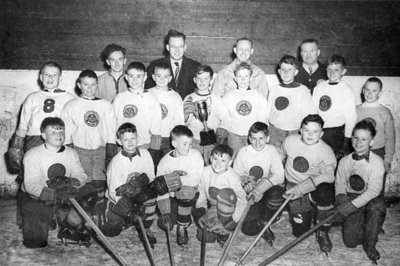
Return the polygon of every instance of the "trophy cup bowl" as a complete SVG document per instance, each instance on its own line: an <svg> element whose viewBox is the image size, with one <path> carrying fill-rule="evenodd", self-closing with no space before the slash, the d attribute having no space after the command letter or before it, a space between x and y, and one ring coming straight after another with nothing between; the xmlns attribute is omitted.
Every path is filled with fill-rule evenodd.
<svg viewBox="0 0 400 266"><path fill-rule="evenodd" d="M200 141L201 139L200 145L203 146L214 144L216 141L216 135L214 131L215 130L210 129L207 127L207 123L209 115L208 109L208 105L206 101L197 101L199 102L195 102L197 109L197 116L199 120L203 123L203 128L200 132Z"/></svg>

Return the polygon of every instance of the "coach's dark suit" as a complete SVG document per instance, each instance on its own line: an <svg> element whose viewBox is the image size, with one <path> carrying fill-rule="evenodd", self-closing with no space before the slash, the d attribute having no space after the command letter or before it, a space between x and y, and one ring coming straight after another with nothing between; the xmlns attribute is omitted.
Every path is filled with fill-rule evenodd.
<svg viewBox="0 0 400 266"><path fill-rule="evenodd" d="M172 78L170 84L169 82L169 87L176 91L181 95L182 99L186 96L194 91L196 87L195 83L193 81L193 77L195 76L195 72L200 63L187 57L183 56L179 74L178 79L178 86L176 86L174 78ZM171 65L171 61L169 56L162 58L150 62L147 72L148 76L145 85L145 89L151 88L155 86L155 83L151 75L154 73L154 68L155 64L160 63L164 63L168 64L171 70L172 77L173 73Z"/></svg>

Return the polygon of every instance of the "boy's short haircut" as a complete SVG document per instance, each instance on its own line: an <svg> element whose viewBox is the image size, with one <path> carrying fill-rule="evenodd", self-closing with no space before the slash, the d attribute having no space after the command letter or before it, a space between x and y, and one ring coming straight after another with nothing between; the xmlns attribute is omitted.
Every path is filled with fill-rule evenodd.
<svg viewBox="0 0 400 266"><path fill-rule="evenodd" d="M45 117L42 122L40 127L40 131L43 133L49 126L59 129L63 129L65 128L65 124L63 120L61 118L57 117Z"/></svg>
<svg viewBox="0 0 400 266"><path fill-rule="evenodd" d="M170 29L168 32L167 36L166 37L166 43L168 44L170 39L172 38L176 38L179 37L183 39L185 43L186 39L186 35L180 32L173 29Z"/></svg>
<svg viewBox="0 0 400 266"><path fill-rule="evenodd" d="M111 53L118 51L122 53L125 58L126 53L126 49L119 45L114 43L113 43L106 46L102 53L102 58L103 56L104 61L108 59Z"/></svg>
<svg viewBox="0 0 400 266"><path fill-rule="evenodd" d="M171 70L168 64L163 62L158 62L160 63L156 63L154 66L154 74L157 69L165 70L169 70L169 71L172 76Z"/></svg>
<svg viewBox="0 0 400 266"><path fill-rule="evenodd" d="M197 68L195 72L195 76L205 73L209 73L211 78L213 77L214 73L211 67L207 65L201 65L198 67Z"/></svg>
<svg viewBox="0 0 400 266"><path fill-rule="evenodd" d="M319 47L319 43L318 40L310 38L308 39L306 39L302 41L301 46L304 44L308 43L312 43L316 44L317 47Z"/></svg>
<svg viewBox="0 0 400 266"><path fill-rule="evenodd" d="M124 133L137 133L137 131L136 126L131 123L128 123L128 122L119 126L118 130L117 131L117 136L120 140Z"/></svg>
<svg viewBox="0 0 400 266"><path fill-rule="evenodd" d="M144 64L140 62L132 62L127 66L126 71L127 74L129 70L134 69L138 70L139 71L146 72L146 68Z"/></svg>
<svg viewBox="0 0 400 266"><path fill-rule="evenodd" d="M45 67L53 67L58 68L58 69L60 73L60 75L62 74L62 70L61 66L57 63L53 61L48 61L46 62L42 65L40 69L39 74L43 74L42 73Z"/></svg>
<svg viewBox="0 0 400 266"><path fill-rule="evenodd" d="M308 123L313 122L319 124L322 129L324 125L324 121L320 115L316 114L309 114L303 119L301 123L301 127L303 127L303 125L307 125Z"/></svg>
<svg viewBox="0 0 400 266"><path fill-rule="evenodd" d="M335 54L328 60L328 65L334 64L338 65L339 64L343 66L344 68L346 65L345 60L341 55Z"/></svg>
<svg viewBox="0 0 400 266"><path fill-rule="evenodd" d="M186 136L190 138L193 138L193 132L186 126L182 125L178 125L174 127L171 132L171 139L173 140L178 137L182 136Z"/></svg>
<svg viewBox="0 0 400 266"><path fill-rule="evenodd" d="M237 44L241 41L246 41L250 42L252 48L253 46L253 41L252 40L247 38L248 37L242 37L244 38L237 39L235 45L236 48L237 46Z"/></svg>
<svg viewBox="0 0 400 266"><path fill-rule="evenodd" d="M382 90L383 86L383 84L381 80L379 78L375 77L372 77L368 78L366 82L365 82L363 87L365 87L367 83L371 82L378 83L381 90Z"/></svg>
<svg viewBox="0 0 400 266"><path fill-rule="evenodd" d="M246 69L250 71L250 77L253 73L253 69L251 65L249 63L245 62L241 62L234 70L234 75L236 76L239 70Z"/></svg>
<svg viewBox="0 0 400 266"><path fill-rule="evenodd" d="M358 130L364 130L369 131L372 137L375 137L376 135L376 129L374 123L369 119L371 118L367 118L360 121L354 126L353 133L352 135L354 135L355 131Z"/></svg>
<svg viewBox="0 0 400 266"><path fill-rule="evenodd" d="M279 69L283 63L295 66L296 70L298 67L298 61L294 56L290 55L285 55L280 59L279 64Z"/></svg>
<svg viewBox="0 0 400 266"><path fill-rule="evenodd" d="M90 78L96 79L97 82L98 78L97 74L93 71L89 69L85 69L87 70L84 70L80 73L78 78L78 82L81 82L83 78L87 77Z"/></svg>
<svg viewBox="0 0 400 266"><path fill-rule="evenodd" d="M266 123L260 122L256 122L250 127L248 135L250 137L252 132L254 134L261 132L265 134L265 136L269 136L269 132L268 125Z"/></svg>
<svg viewBox="0 0 400 266"><path fill-rule="evenodd" d="M228 155L232 158L233 154L233 152L232 148L225 144L218 144L213 148L211 152L211 156L215 154L215 155L222 156L223 154L227 154Z"/></svg>

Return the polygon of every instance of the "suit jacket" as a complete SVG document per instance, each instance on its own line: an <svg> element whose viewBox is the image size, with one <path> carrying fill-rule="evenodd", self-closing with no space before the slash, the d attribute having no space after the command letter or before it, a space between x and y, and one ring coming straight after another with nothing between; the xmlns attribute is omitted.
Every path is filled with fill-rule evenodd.
<svg viewBox="0 0 400 266"><path fill-rule="evenodd" d="M311 75L306 71L302 65L302 63L300 63L299 67L299 71L294 80L299 83L305 85L309 89L311 94L313 94L314 88L316 87L318 80L322 79L324 80L328 80L327 75L326 66L318 62L318 67L316 71Z"/></svg>
<svg viewBox="0 0 400 266"><path fill-rule="evenodd" d="M200 63L184 56L182 60L182 65L180 66L180 70L178 78L178 86L176 86L174 78L172 78L170 84L169 82L169 87L179 93L183 100L187 95L188 95L194 92L196 86L193 80L194 75L195 77L195 72ZM149 64L147 72L148 77L145 83L145 89L149 89L155 86L155 82L152 78L152 74L154 73L154 68L155 64L160 63L164 63L168 64L171 70L172 76L174 75L172 70L170 56L166 56L168 57L161 58L153 61Z"/></svg>

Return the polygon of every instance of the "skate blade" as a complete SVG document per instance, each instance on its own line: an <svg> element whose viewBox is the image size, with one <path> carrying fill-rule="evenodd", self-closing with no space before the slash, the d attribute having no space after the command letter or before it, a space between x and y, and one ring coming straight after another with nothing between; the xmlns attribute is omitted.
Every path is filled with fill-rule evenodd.
<svg viewBox="0 0 400 266"><path fill-rule="evenodd" d="M58 245L62 245L67 246L71 245L72 246L82 246L89 247L91 244L90 240L89 242L84 242L80 241L76 242L77 241L72 241L65 239L61 239L57 242L55 243Z"/></svg>

